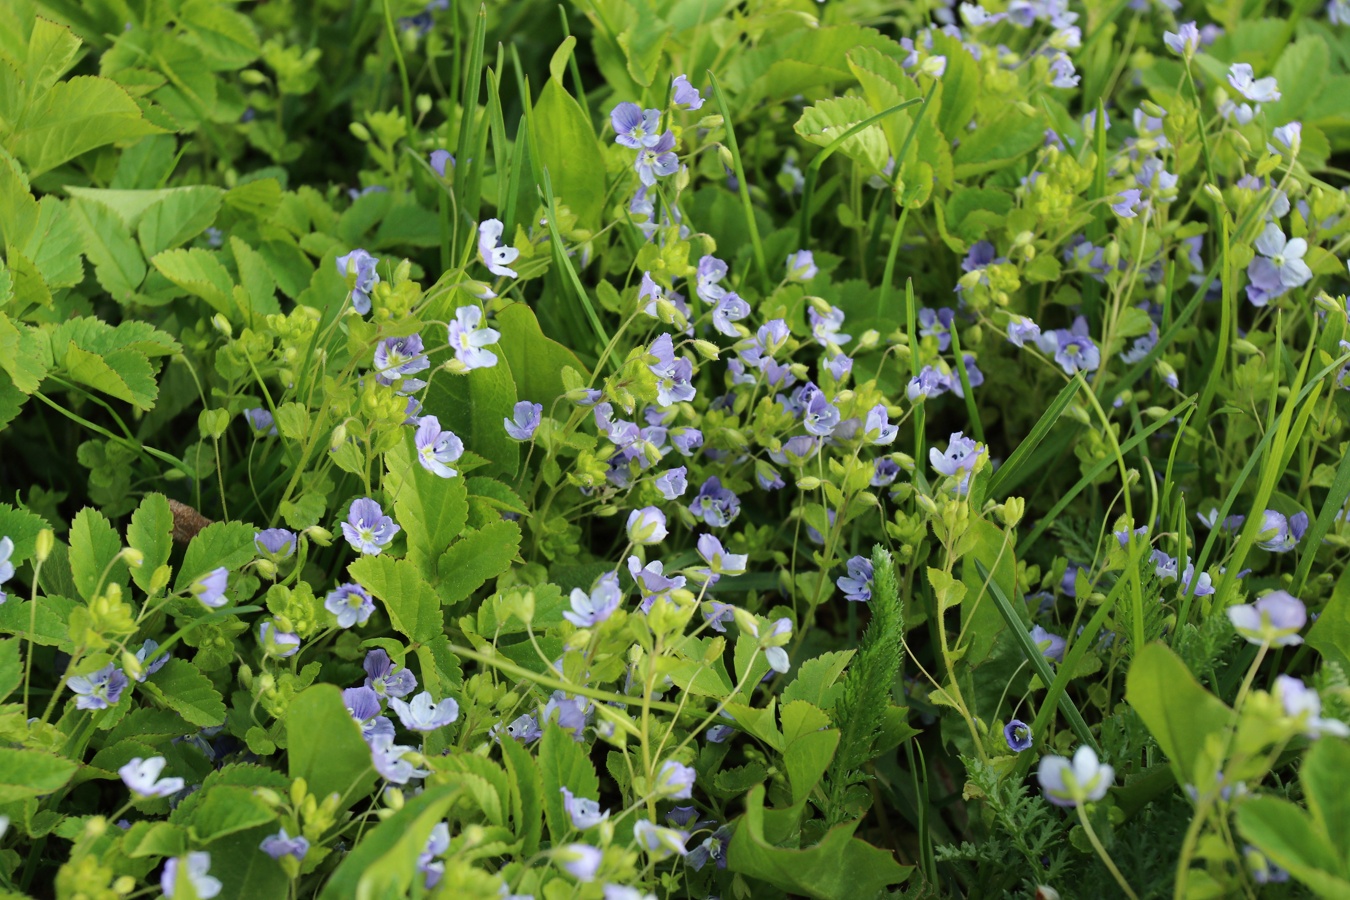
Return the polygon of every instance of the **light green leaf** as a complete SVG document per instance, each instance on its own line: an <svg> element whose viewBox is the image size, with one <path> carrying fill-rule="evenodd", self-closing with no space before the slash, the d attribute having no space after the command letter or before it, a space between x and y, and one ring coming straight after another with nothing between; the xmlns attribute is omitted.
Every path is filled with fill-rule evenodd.
<svg viewBox="0 0 1350 900"><path fill-rule="evenodd" d="M398 560L383 555L379 556L364 556L347 567L351 577L384 604L395 629L413 641L427 641L442 633L444 623L440 605L435 590L419 575L416 564L408 560Z"/></svg>
<svg viewBox="0 0 1350 900"><path fill-rule="evenodd" d="M127 530L127 544L144 555L144 563L130 573L136 584L148 592L152 576L158 568L168 562L172 546L173 516L166 498L162 494L152 493L146 495L133 515Z"/></svg>
<svg viewBox="0 0 1350 900"><path fill-rule="evenodd" d="M577 216L579 226L587 228L598 228L605 195L605 165L589 116L555 77L545 84L535 107L533 116L540 161L549 174L554 194L559 204L565 204ZM543 184L543 173L538 173L539 182Z"/></svg>
<svg viewBox="0 0 1350 900"><path fill-rule="evenodd" d="M228 272L212 252L199 248L171 250L155 256L151 261L155 268L171 282L191 294L203 299L215 310L233 321L238 321L238 316L233 297L234 284Z"/></svg>
<svg viewBox="0 0 1350 900"><path fill-rule="evenodd" d="M176 247L197 236L214 222L221 205L224 193L221 189L210 186L195 186L169 193L148 207L140 219L137 231L140 242L147 258L152 258L164 251Z"/></svg>
<svg viewBox="0 0 1350 900"><path fill-rule="evenodd" d="M483 472L513 478L519 465L519 444L508 437L503 428L503 420L511 418L517 397L516 388L509 367L500 364L492 367L473 369L467 375L435 378L428 390L425 402L425 412L437 416L442 428L453 431L469 449L491 461Z"/></svg>
<svg viewBox="0 0 1350 900"><path fill-rule="evenodd" d="M253 527L239 522L217 522L207 526L194 537L188 547L175 584L177 590L183 590L195 580L218 567L232 571L253 560L257 554L254 542L256 532Z"/></svg>
<svg viewBox="0 0 1350 900"><path fill-rule="evenodd" d="M1172 765L1180 784L1201 784L1196 766L1204 754L1207 737L1221 733L1232 719L1231 709L1199 684L1182 661L1165 644L1153 643L1145 646L1131 663L1126 682L1126 697L1162 748Z"/></svg>
<svg viewBox="0 0 1350 900"><path fill-rule="evenodd" d="M85 508L77 514L72 524L70 535L70 563L76 586L83 598L89 602L109 583L126 584L127 566L116 559L122 548L121 538L107 519L97 509Z"/></svg>
<svg viewBox="0 0 1350 900"><path fill-rule="evenodd" d="M782 702L786 705L798 700L803 700L825 710L831 709L841 689L837 683L839 676L857 651L848 650L824 653L801 664L794 679L782 693Z"/></svg>
<svg viewBox="0 0 1350 900"><path fill-rule="evenodd" d="M417 858L424 848L432 830L461 790L458 786L438 785L427 789L411 799L398 811L371 830L346 856L325 883L317 900L381 900L408 895L414 877L421 877L416 868Z"/></svg>
<svg viewBox="0 0 1350 900"><path fill-rule="evenodd" d="M564 808L561 788L567 787L574 796L590 799L599 799L599 783L597 775L584 747L573 740L570 732L564 730L555 723L546 723L538 751L539 770L542 777L544 808L549 832L554 842L561 841L571 828L571 821Z"/></svg>
<svg viewBox="0 0 1350 900"><path fill-rule="evenodd" d="M506 740L501 743L503 762L509 775L513 820L516 826L516 834L522 841L522 854L529 855L538 851L543 825L544 813L543 794L544 790L542 774L532 755L522 744L514 740Z"/></svg>
<svg viewBox="0 0 1350 900"><path fill-rule="evenodd" d="M81 236L84 253L95 266L95 273L100 283L115 300L125 303L130 301L146 276L147 268L139 248L120 218L107 207L91 200L77 199L71 203L72 216Z"/></svg>
<svg viewBox="0 0 1350 900"><path fill-rule="evenodd" d="M344 707L339 689L332 685L320 684L308 688L297 696L288 708L286 718L289 775L292 779L305 778L310 792L323 799L334 792L344 799L339 808L344 809L365 798L377 778L368 746L362 738L360 728Z"/></svg>
<svg viewBox="0 0 1350 900"><path fill-rule="evenodd" d="M509 365L519 399L543 404L544 415L549 415L556 399L567 391L562 378L563 367L570 366L587 378L587 370L573 352L564 345L544 335L532 309L525 303L514 303L497 313L497 327L502 335L499 344L500 352Z"/></svg>
<svg viewBox="0 0 1350 900"><path fill-rule="evenodd" d="M37 390L47 374L47 368L39 340L26 325L12 323L4 313L0 312L0 366L9 376L14 386L25 394L30 394Z"/></svg>
<svg viewBox="0 0 1350 900"><path fill-rule="evenodd" d="M225 717L225 704L211 681L192 664L181 659L171 657L163 667L149 677L143 686L150 694L191 723L203 728L221 725Z"/></svg>
<svg viewBox="0 0 1350 900"><path fill-rule="evenodd" d="M78 769L77 764L55 755L35 750L0 748L0 803L9 803L55 792L68 783Z"/></svg>
<svg viewBox="0 0 1350 900"><path fill-rule="evenodd" d="M17 638L0 640L0 702L8 697L18 686L22 680L22 669L20 663L20 642Z"/></svg>
<svg viewBox="0 0 1350 900"><path fill-rule="evenodd" d="M257 58L260 52L260 44L251 22L247 17L213 0L188 0L182 7L178 16L179 22L189 30L187 40L198 48L210 68L217 71L234 71L244 67Z"/></svg>
<svg viewBox="0 0 1350 900"><path fill-rule="evenodd" d="M828 146L852 127L873 116L875 111L862 97L845 97L822 100L805 109L793 129L807 141L822 147ZM885 167L888 156L887 140L881 128L875 124L847 138L836 151L867 166L871 170L880 171Z"/></svg>
<svg viewBox="0 0 1350 900"><path fill-rule="evenodd" d="M417 564L424 577L434 582L439 578L436 563L440 556L462 532L468 515L467 489L463 476L444 479L414 461L413 435L408 434L401 443L386 454L385 459L389 472L384 488L394 497L395 517L405 530L408 543L408 558Z"/></svg>
<svg viewBox="0 0 1350 900"><path fill-rule="evenodd" d="M1008 105L973 132L967 133L953 155L955 178L962 179L1003 168L1025 155L1039 148L1043 144L1045 126L1043 116L1026 116L1016 106Z"/></svg>
<svg viewBox="0 0 1350 900"><path fill-rule="evenodd" d="M74 345L66 350L64 367L71 378L97 390L127 402L144 411L152 409L158 396L158 386L155 380L155 372L145 355L135 350L123 349L99 356Z"/></svg>
<svg viewBox="0 0 1350 900"><path fill-rule="evenodd" d="M509 569L519 550L521 535L520 528L514 521L501 520L467 533L440 557L439 567L440 581L436 589L442 604L452 605L468 599L473 593L490 579L498 576Z"/></svg>
<svg viewBox="0 0 1350 900"><path fill-rule="evenodd" d="M47 522L41 517L25 509L17 508L6 503L0 503L0 537L8 536L15 546L10 560L16 566L34 555L37 537L42 529L49 527Z"/></svg>
<svg viewBox="0 0 1350 900"><path fill-rule="evenodd" d="M55 85L27 110L21 125L7 143L15 155L25 162L31 175L43 173L89 150L102 146L165 131L144 118L141 108L123 87L105 77L80 76Z"/></svg>
<svg viewBox="0 0 1350 900"><path fill-rule="evenodd" d="M20 635L40 645L69 649L70 645L68 622L71 611L78 605L75 601L53 594L41 595L36 598L37 609L33 612L30 601L11 595L5 604L0 604L0 633Z"/></svg>
<svg viewBox="0 0 1350 900"><path fill-rule="evenodd" d="M272 822L276 817L276 812L254 793L253 789L239 786L221 785L208 790L204 799L194 813L190 828L200 842L210 842L222 837Z"/></svg>
<svg viewBox="0 0 1350 900"><path fill-rule="evenodd" d="M1310 887L1322 897L1339 898L1350 896L1350 880L1345 877L1344 859L1339 857L1328 837L1302 809L1286 800L1268 795L1247 800L1237 806L1236 819L1238 828L1244 839L1254 845L1273 862L1290 873L1294 878Z"/></svg>

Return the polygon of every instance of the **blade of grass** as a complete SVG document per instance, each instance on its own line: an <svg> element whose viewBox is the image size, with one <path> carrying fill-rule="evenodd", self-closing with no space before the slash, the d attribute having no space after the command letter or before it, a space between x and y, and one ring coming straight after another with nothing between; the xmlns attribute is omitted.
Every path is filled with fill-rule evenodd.
<svg viewBox="0 0 1350 900"><path fill-rule="evenodd" d="M728 147L732 155L734 171L738 182L738 187L751 239L755 259L765 287L772 285L772 278L767 267L766 260L743 165L735 133L731 119L731 110L714 72L707 70L708 76L723 117L723 124L727 135Z"/></svg>
<svg viewBox="0 0 1350 900"><path fill-rule="evenodd" d="M977 441L983 444L985 440L981 421L964 361L959 338L958 330L954 325L949 330L951 338L953 351L957 362L956 368L964 399L970 426Z"/></svg>
<svg viewBox="0 0 1350 900"><path fill-rule="evenodd" d="M989 483L988 492L991 499L1005 496L1007 492L999 493L1005 486L1008 492L1023 477L1022 468L1035 450L1047 436L1077 393L1083 383L1078 379L1071 379L1042 414L1026 437L1020 442L1014 451L993 475Z"/></svg>
<svg viewBox="0 0 1350 900"><path fill-rule="evenodd" d="M1350 454L1346 454L1342 459L1316 520L1300 542L1300 559L1293 582L1294 596L1300 596L1307 582L1313 562L1325 536L1350 497Z"/></svg>

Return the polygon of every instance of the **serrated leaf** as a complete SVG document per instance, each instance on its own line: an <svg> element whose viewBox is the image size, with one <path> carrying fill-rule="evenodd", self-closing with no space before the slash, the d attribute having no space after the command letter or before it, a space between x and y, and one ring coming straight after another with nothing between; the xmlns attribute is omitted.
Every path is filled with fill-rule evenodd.
<svg viewBox="0 0 1350 900"><path fill-rule="evenodd" d="M30 96L35 96L48 89L58 81L72 66L81 43L68 27L38 15L33 22L32 30L28 37L27 55L24 65L25 78L29 86Z"/></svg>
<svg viewBox="0 0 1350 900"><path fill-rule="evenodd" d="M146 495L133 515L127 530L127 544L144 555L144 563L130 574L138 586L147 591L154 573L160 566L168 562L172 546L173 516L166 498L162 494L152 493Z"/></svg>
<svg viewBox="0 0 1350 900"><path fill-rule="evenodd" d="M364 556L347 567L351 577L384 604L395 629L413 641L427 641L442 633L444 623L436 592L420 575L416 565L408 560L398 560L382 555L378 556Z"/></svg>
<svg viewBox="0 0 1350 900"><path fill-rule="evenodd" d="M466 534L441 556L439 563L440 582L436 589L443 604L452 605L467 599L482 585L506 571L519 551L521 536L520 528L514 521L502 520Z"/></svg>
<svg viewBox="0 0 1350 900"><path fill-rule="evenodd" d="M140 219L137 231L139 240L147 258L153 258L162 252L179 246L200 234L214 222L222 203L224 193L221 189L210 186L195 186L167 194L147 208Z"/></svg>
<svg viewBox="0 0 1350 900"><path fill-rule="evenodd" d="M831 710L841 688L837 683L839 676L857 651L847 650L824 653L801 664L794 679L783 691L782 701L785 705L801 700L825 710Z"/></svg>
<svg viewBox="0 0 1350 900"><path fill-rule="evenodd" d="M805 109L793 129L807 141L822 147L827 147L852 127L872 117L875 111L862 97L844 97L823 100ZM881 128L873 124L844 140L836 151L863 164L873 171L880 171L885 167L888 156L887 141Z"/></svg>
<svg viewBox="0 0 1350 900"><path fill-rule="evenodd" d="M310 792L323 799L334 792L343 798L342 810L364 799L378 777L373 767L370 749L362 738L360 728L344 707L340 691L332 685L319 684L302 691L288 707L286 717L288 772L292 779L305 778Z"/></svg>
<svg viewBox="0 0 1350 900"><path fill-rule="evenodd" d="M41 530L49 526L43 518L25 509L15 507L6 503L0 503L0 537L9 537L14 544L14 548L10 561L16 566L31 557L35 553L37 537Z"/></svg>
<svg viewBox="0 0 1350 900"><path fill-rule="evenodd" d="M226 710L223 700L210 680L189 662L173 657L159 670L150 676L144 685L152 695L189 722L200 727L213 727L223 723Z"/></svg>
<svg viewBox="0 0 1350 900"><path fill-rule="evenodd" d="M22 680L22 671L20 663L20 639L5 639L0 641L0 701L2 701L19 686Z"/></svg>
<svg viewBox="0 0 1350 900"><path fill-rule="evenodd" d="M501 743L503 762L509 775L513 819L517 836L522 840L522 853L529 855L538 851L543 825L543 780L538 766L529 751L516 740L507 740Z"/></svg>
<svg viewBox="0 0 1350 900"><path fill-rule="evenodd" d="M190 828L199 840L205 843L232 834L272 822L277 814L249 788L222 785L211 789L195 813Z"/></svg>
<svg viewBox="0 0 1350 900"><path fill-rule="evenodd" d="M385 486L394 498L396 519L404 526L408 543L408 558L416 564L427 579L432 580L439 578L436 564L441 554L463 531L468 514L467 489L464 477L441 478L414 461L413 436L407 435L402 443L387 453L385 459L390 474Z"/></svg>
<svg viewBox="0 0 1350 900"><path fill-rule="evenodd" d="M9 143L15 155L25 162L32 176L49 170L91 149L164 131L144 118L140 107L122 86L106 78L87 76L79 76L55 85L27 110Z"/></svg>
<svg viewBox="0 0 1350 900"><path fill-rule="evenodd" d="M74 345L66 349L64 368L71 378L106 394L125 401L142 410L152 409L158 396L158 387L151 364L144 354L130 349L122 349L103 355L97 355Z"/></svg>
<svg viewBox="0 0 1350 900"><path fill-rule="evenodd" d="M258 57L260 50L258 39L249 18L212 0L189 0L183 5L178 17L179 22L189 29L188 40L198 47L210 68L217 71L234 71L244 67Z"/></svg>
<svg viewBox="0 0 1350 900"><path fill-rule="evenodd" d="M256 531L251 526L236 522L217 522L207 526L194 537L188 547L175 584L177 590L182 590L203 575L220 566L232 571L253 560L257 554L254 542Z"/></svg>
<svg viewBox="0 0 1350 900"><path fill-rule="evenodd" d="M102 588L111 583L126 584L127 566L116 559L122 548L122 542L117 532L99 510L84 508L77 514L72 524L70 535L70 565L77 589L85 601L92 601Z"/></svg>
<svg viewBox="0 0 1350 900"><path fill-rule="evenodd" d="M561 788L567 787L574 796L589 799L599 799L599 780L585 748L573 739L570 732L565 731L555 723L547 723L538 750L538 761L543 787L543 800L549 832L554 842L561 841L572 827L569 817L564 809Z"/></svg>
<svg viewBox="0 0 1350 900"><path fill-rule="evenodd" d="M167 250L152 257L151 262L162 275L183 290L206 301L211 308L233 321L239 321L239 316L233 299L234 283L229 273L213 252L200 248Z"/></svg>
<svg viewBox="0 0 1350 900"><path fill-rule="evenodd" d="M0 366L10 378L15 388L26 394L31 394L39 388L47 373L47 369L39 340L27 326L14 324L4 313L0 313Z"/></svg>
<svg viewBox="0 0 1350 900"><path fill-rule="evenodd" d="M75 601L53 594L39 595L36 600L37 608L33 610L31 601L11 596L6 603L0 605L0 633L21 635L39 645L68 648L70 644L68 622L71 611L78 605Z"/></svg>
<svg viewBox="0 0 1350 900"><path fill-rule="evenodd" d="M91 200L77 199L71 205L73 220L80 233L84 253L94 265L99 282L115 300L125 303L132 299L145 277L147 268L139 247L120 218L107 207Z"/></svg>
<svg viewBox="0 0 1350 900"><path fill-rule="evenodd" d="M55 792L68 783L77 770L78 764L55 755L35 750L0 748L0 803L8 803Z"/></svg>

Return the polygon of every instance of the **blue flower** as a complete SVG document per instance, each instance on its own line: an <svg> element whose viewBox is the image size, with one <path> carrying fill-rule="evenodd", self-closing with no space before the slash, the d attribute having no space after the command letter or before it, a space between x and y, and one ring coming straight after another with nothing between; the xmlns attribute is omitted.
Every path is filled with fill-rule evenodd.
<svg viewBox="0 0 1350 900"><path fill-rule="evenodd" d="M446 177L447 163L452 169L455 165L455 158L447 151L442 149L434 150L430 153L429 162L432 169L442 178Z"/></svg>
<svg viewBox="0 0 1350 900"><path fill-rule="evenodd" d="M729 271L726 263L719 259L710 255L705 255L700 258L696 272L696 293L701 299L710 304L715 303L726 294L726 290L719 284Z"/></svg>
<svg viewBox="0 0 1350 900"><path fill-rule="evenodd" d="M168 797L182 790L185 785L184 779L180 777L159 778L167 762L164 756L156 756L145 759L136 757L118 769L118 773L129 790L139 798L150 797Z"/></svg>
<svg viewBox="0 0 1350 900"><path fill-rule="evenodd" d="M347 279L351 288L349 297L356 312L361 315L369 313L371 306L371 293L380 281L377 271L378 259L372 256L363 249L356 249L335 260L338 272Z"/></svg>
<svg viewBox="0 0 1350 900"><path fill-rule="evenodd" d="M288 558L294 554L297 541L296 534L286 529L278 528L272 528L258 532L255 536L255 547L261 555L274 562Z"/></svg>
<svg viewBox="0 0 1350 900"><path fill-rule="evenodd" d="M690 383L693 373L692 364L687 358L675 358L672 340L670 334L662 334L648 347L648 353L657 361L648 364L648 368L657 378L657 401L660 406L666 407L678 402L685 402L693 399L697 391Z"/></svg>
<svg viewBox="0 0 1350 900"><path fill-rule="evenodd" d="M346 629L356 625L364 625L373 613L375 608L373 600L367 591L358 584L348 583L340 586L328 594L324 603L325 609L334 615L340 628Z"/></svg>
<svg viewBox="0 0 1350 900"><path fill-rule="evenodd" d="M870 560L862 556L854 556L847 561L846 566L848 574L837 579L837 585L844 593L847 600L857 602L866 602L871 599L874 574L873 566Z"/></svg>
<svg viewBox="0 0 1350 900"><path fill-rule="evenodd" d="M656 143L639 150L634 166L642 183L648 187L655 185L657 177L664 177L675 173L679 165L677 156L673 151L675 140L673 133L668 131L661 135Z"/></svg>
<svg viewBox="0 0 1350 900"><path fill-rule="evenodd" d="M448 324L448 341L454 351L456 360L466 369L484 368L496 366L497 356L492 352L483 348L497 343L501 334L493 328L480 328L483 316L482 310L474 305L456 308L455 320Z"/></svg>
<svg viewBox="0 0 1350 900"><path fill-rule="evenodd" d="M529 401L518 401L513 408L513 419L504 419L504 428L509 437L518 441L527 441L531 439L541 422L543 406L539 403L533 403Z"/></svg>
<svg viewBox="0 0 1350 900"><path fill-rule="evenodd" d="M952 385L948 376L938 369L932 366L925 366L920 372L909 381L906 392L907 397L913 403L921 402L930 397L939 396L951 389Z"/></svg>
<svg viewBox="0 0 1350 900"><path fill-rule="evenodd" d="M1055 56L1050 65L1050 70L1053 76L1050 86L1058 88L1073 88L1078 86L1080 78L1076 73L1072 62L1067 55L1060 53Z"/></svg>
<svg viewBox="0 0 1350 900"><path fill-rule="evenodd" d="M945 352L949 349L951 341L950 330L954 321L955 311L949 308L933 309L924 307L917 311L917 321L920 337L934 337L937 341L937 347L940 352Z"/></svg>
<svg viewBox="0 0 1350 900"><path fill-rule="evenodd" d="M696 778L695 770L674 760L666 760L662 764L657 776L655 791L657 796L673 799L690 799Z"/></svg>
<svg viewBox="0 0 1350 900"><path fill-rule="evenodd" d="M660 128L661 111L654 109L642 109L636 103L622 102L615 106L610 115L611 123L616 135L615 140L620 145L639 150L656 146L661 139Z"/></svg>
<svg viewBox="0 0 1350 900"><path fill-rule="evenodd" d="M218 567L195 580L189 590L201 603L209 608L219 608L226 603L227 599L224 594L227 586L228 572L225 567Z"/></svg>
<svg viewBox="0 0 1350 900"><path fill-rule="evenodd" d="M1005 725L1004 732L1005 740L1010 749L1019 753L1032 747L1034 742L1030 726L1020 720L1014 719Z"/></svg>
<svg viewBox="0 0 1350 900"><path fill-rule="evenodd" d="M738 338L742 335L732 323L745 319L751 314L751 308L748 303L741 298L734 292L726 292L716 303L712 317L714 326L717 331L727 337Z"/></svg>
<svg viewBox="0 0 1350 900"><path fill-rule="evenodd" d="M390 544L400 528L391 517L385 515L377 502L370 498L358 498L351 503L347 520L342 523L342 531L351 546L360 553L370 555L379 555Z"/></svg>
<svg viewBox="0 0 1350 900"><path fill-rule="evenodd" d="M80 709L93 710L105 709L117 703L123 691L129 683L127 676L112 662L102 668L87 675L72 676L67 681L67 687L77 695L76 707Z"/></svg>
<svg viewBox="0 0 1350 900"><path fill-rule="evenodd" d="M244 414L255 436L276 436L278 432L273 416L268 410L261 408L252 408L244 410Z"/></svg>
<svg viewBox="0 0 1350 900"><path fill-rule="evenodd" d="M160 881L160 887L165 897L172 900L179 885L180 877L189 884L193 892L199 900L210 900L220 894L222 887L221 881L209 874L211 860L210 853L205 851L188 852L185 858L174 857L166 860Z"/></svg>
<svg viewBox="0 0 1350 900"><path fill-rule="evenodd" d="M968 438L960 432L950 435L948 448L940 453L935 446L929 449L930 463L936 471L943 475L954 477L960 475L964 485L983 450L975 440Z"/></svg>
<svg viewBox="0 0 1350 900"><path fill-rule="evenodd" d="M1271 552L1282 553L1292 550L1302 538L1308 527L1309 518L1306 512L1300 512L1288 517L1274 510L1266 509L1264 513L1258 546Z"/></svg>
<svg viewBox="0 0 1350 900"><path fill-rule="evenodd" d="M431 773L427 770L416 768L411 761L403 758L410 752L414 752L414 748L395 744L393 735L380 734L373 737L369 743L374 767L381 777L395 784L403 785L415 778L422 778Z"/></svg>
<svg viewBox="0 0 1350 900"><path fill-rule="evenodd" d="M1257 103L1273 103L1282 98L1275 77L1255 79L1252 66L1247 63L1235 63L1229 68L1228 80L1232 87L1248 100Z"/></svg>
<svg viewBox="0 0 1350 900"><path fill-rule="evenodd" d="M610 618L622 603L622 593L617 574L609 572L599 577L590 593L578 588L572 590L570 597L572 610L563 612L563 617L578 628L592 628Z"/></svg>
<svg viewBox="0 0 1350 900"><path fill-rule="evenodd" d="M699 90L691 85L685 73L675 76L672 83L673 93L672 101L675 106L691 110L699 110L704 102Z"/></svg>
<svg viewBox="0 0 1350 900"><path fill-rule="evenodd" d="M1258 306L1263 306L1270 300L1281 295L1290 289L1299 287L1311 280L1312 273L1304 258L1308 248L1307 242L1304 238L1287 239L1279 227L1273 223L1268 223L1255 242L1255 248L1261 255L1251 261L1247 271L1252 284L1247 288L1249 301Z"/></svg>
<svg viewBox="0 0 1350 900"><path fill-rule="evenodd" d="M788 255L786 261L787 277L788 281L804 283L814 278L818 273L818 268L815 263L812 251L808 249L802 249Z"/></svg>
<svg viewBox="0 0 1350 900"><path fill-rule="evenodd" d="M985 379L982 371L978 368L974 356L968 353L963 353L962 357L966 373L966 381L972 389L983 384ZM964 388L959 375L948 375L948 381L953 392L959 397L964 398Z"/></svg>
<svg viewBox="0 0 1350 900"><path fill-rule="evenodd" d="M898 476L900 469L899 464L887 457L882 457L875 460L874 465L874 472L869 481L871 487L882 487L891 485Z"/></svg>
<svg viewBox="0 0 1350 900"><path fill-rule="evenodd" d="M575 843L564 846L555 851L561 867L579 881L589 882L595 879L603 858L603 852L597 848L586 844Z"/></svg>
<svg viewBox="0 0 1350 900"><path fill-rule="evenodd" d="M1029 632L1032 640L1038 647L1045 658L1062 663L1067 641L1062 637L1049 632L1040 625L1034 625Z"/></svg>
<svg viewBox="0 0 1350 900"><path fill-rule="evenodd" d="M1192 21L1181 25L1176 33L1170 32L1164 32L1164 43L1172 52L1189 60L1200 46L1201 38L1196 22Z"/></svg>
<svg viewBox="0 0 1350 900"><path fill-rule="evenodd" d="M740 511L740 500L732 490L723 487L719 478L714 476L707 479L690 505L689 510L694 516L712 527L725 527L735 520Z"/></svg>
<svg viewBox="0 0 1350 900"><path fill-rule="evenodd" d="M1046 799L1055 805L1073 807L1085 802L1102 800L1114 780L1114 770L1110 765L1102 764L1092 747L1085 745L1078 748L1071 761L1065 757L1055 756L1045 756L1040 760L1037 777Z"/></svg>
<svg viewBox="0 0 1350 900"><path fill-rule="evenodd" d="M1078 316L1070 329L1058 329L1043 333L1037 344L1046 354L1051 354L1066 374L1071 376L1079 371L1089 372L1097 369L1100 364L1100 350L1090 337L1086 317Z"/></svg>
<svg viewBox="0 0 1350 900"><path fill-rule="evenodd" d="M284 827L276 833L265 838L260 844L260 849L274 859L279 860L284 856L290 856L298 860L303 860L310 847L310 842L303 836L290 837Z"/></svg>
<svg viewBox="0 0 1350 900"><path fill-rule="evenodd" d="M496 218L482 221L478 228L479 234L478 250L482 261L493 274L504 277L518 278L518 273L508 266L519 257L520 251L512 247L498 246L504 230L504 224Z"/></svg>
<svg viewBox="0 0 1350 900"><path fill-rule="evenodd" d="M1141 203L1141 191L1137 189L1127 189L1117 194L1116 201L1109 205L1115 214L1123 218L1135 218Z"/></svg>
<svg viewBox="0 0 1350 900"><path fill-rule="evenodd" d="M1007 337L1009 342L1020 348L1024 346L1025 341L1030 340L1034 342L1040 337L1041 331L1039 325L1029 318L1024 316L1013 316L1007 327Z"/></svg>
<svg viewBox="0 0 1350 900"><path fill-rule="evenodd" d="M290 657L298 651L301 641L298 635L294 633L281 631L273 621L264 621L259 624L259 642L265 656L280 658Z"/></svg>
<svg viewBox="0 0 1350 900"><path fill-rule="evenodd" d="M379 647L368 653L362 665L367 675L364 685L374 690L377 695L398 698L408 696L417 686L417 681L412 672L405 668L394 664L386 651Z"/></svg>
<svg viewBox="0 0 1350 900"><path fill-rule="evenodd" d="M709 573L713 575L739 575L745 572L748 559L747 554L732 554L727 552L718 538L714 535L705 533L698 537L696 544L698 555L709 565Z"/></svg>
<svg viewBox="0 0 1350 900"><path fill-rule="evenodd" d="M420 732L434 731L455 721L459 714L458 703L452 698L447 698L437 703L429 692L423 691L407 702L396 697L389 701L390 708L396 712L405 728Z"/></svg>
<svg viewBox="0 0 1350 900"><path fill-rule="evenodd" d="M422 338L417 333L406 337L385 339L378 344L373 354L373 364L379 384L390 386L398 379L430 368L430 361L425 353Z"/></svg>
<svg viewBox="0 0 1350 900"><path fill-rule="evenodd" d="M142 666L140 673L136 677L136 682L144 682L148 676L153 674L163 667L171 657L172 653L166 652L155 657L155 659L146 666L145 661L159 649L159 643L152 639L146 639L139 650L135 654L135 658Z"/></svg>
<svg viewBox="0 0 1350 900"><path fill-rule="evenodd" d="M683 495L687 489L687 469L684 465L666 471L655 480L654 484L666 500L674 500Z"/></svg>
<svg viewBox="0 0 1350 900"><path fill-rule="evenodd" d="M464 451L463 442L452 432L441 429L438 418L432 414L419 418L414 443L418 462L427 470L443 478L453 478L458 472L448 464L459 461Z"/></svg>
<svg viewBox="0 0 1350 900"><path fill-rule="evenodd" d="M563 795L563 805L575 829L582 831L594 827L609 818L609 810L601 811L598 801L575 796L566 786L559 789Z"/></svg>

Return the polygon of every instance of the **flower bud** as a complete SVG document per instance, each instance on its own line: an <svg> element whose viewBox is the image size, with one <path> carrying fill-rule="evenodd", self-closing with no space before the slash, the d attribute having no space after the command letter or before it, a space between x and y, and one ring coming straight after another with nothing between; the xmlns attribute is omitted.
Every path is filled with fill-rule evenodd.
<svg viewBox="0 0 1350 900"><path fill-rule="evenodd" d="M716 345L709 341L705 340L696 340L692 342L696 351L706 359L711 360L716 360L719 358L720 350Z"/></svg>
<svg viewBox="0 0 1350 900"><path fill-rule="evenodd" d="M233 336L233 331L231 323L223 314L217 313L212 317L211 322L214 328L228 339Z"/></svg>
<svg viewBox="0 0 1350 900"><path fill-rule="evenodd" d="M431 111L433 102L431 97L426 94L418 94L415 100L415 108L419 114L425 116Z"/></svg>
<svg viewBox="0 0 1350 900"><path fill-rule="evenodd" d="M354 122L349 125L349 132L360 141L368 143L371 139L371 135L368 129L362 123Z"/></svg>
<svg viewBox="0 0 1350 900"><path fill-rule="evenodd" d="M119 556L123 561L127 562L130 567L138 569L144 564L144 556L143 552L131 547L125 547L120 551Z"/></svg>
<svg viewBox="0 0 1350 900"><path fill-rule="evenodd" d="M55 539L54 531L48 528L44 528L38 533L36 541L36 559L39 564L45 563L51 552L54 547Z"/></svg>

